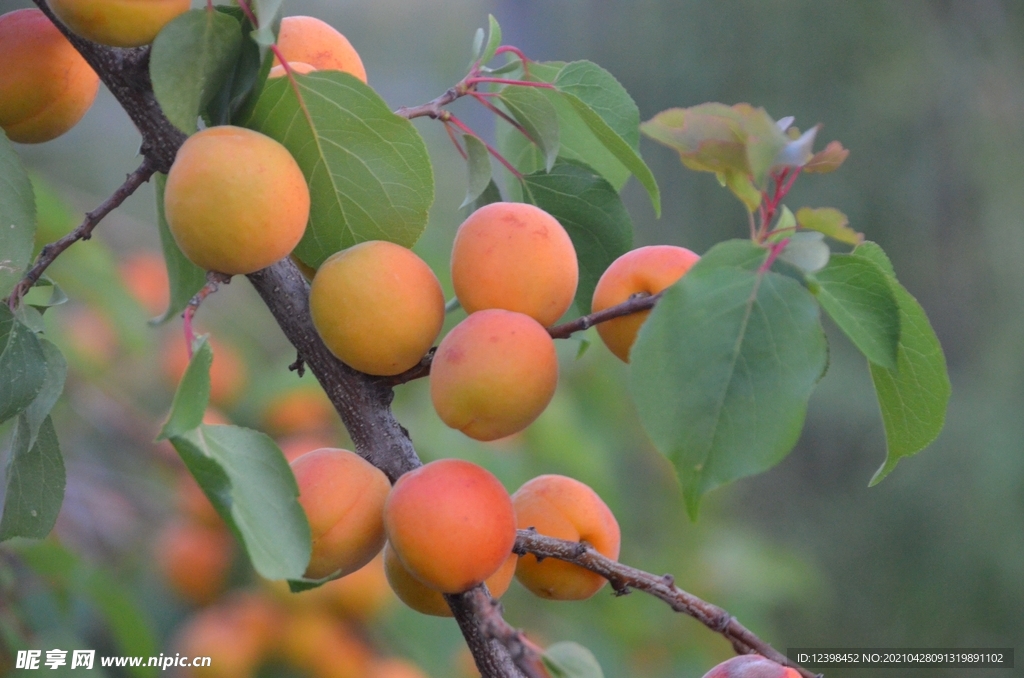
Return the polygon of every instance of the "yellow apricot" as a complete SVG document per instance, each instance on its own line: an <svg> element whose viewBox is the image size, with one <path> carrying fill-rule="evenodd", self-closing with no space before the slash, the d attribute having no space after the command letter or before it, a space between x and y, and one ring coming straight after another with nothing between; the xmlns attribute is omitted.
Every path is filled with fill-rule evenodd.
<svg viewBox="0 0 1024 678"><path fill-rule="evenodd" d="M334 254L321 265L311 285L309 303L314 324L323 341L335 356L355 369L374 375L396 375L416 365L432 345L443 325L445 304L441 286L429 266L409 249L384 241L368 241Z"/></svg>
<svg viewBox="0 0 1024 678"><path fill-rule="evenodd" d="M637 293L657 294L676 282L699 260L699 256L686 248L662 245L642 247L623 254L611 264L601 277L595 289L592 304L592 311L597 312L624 302ZM629 362L629 353L641 326L651 311L643 311L597 324L597 330L602 340L612 353L625 362Z"/></svg>
<svg viewBox="0 0 1024 678"><path fill-rule="evenodd" d="M384 549L384 569L388 584L402 602L412 609L426 615L442 617L453 617L452 612L440 591L430 588L415 577L405 568L390 544L386 543ZM485 582L493 598L498 599L506 592L515 574L517 557L513 552L495 573L486 579Z"/></svg>
<svg viewBox="0 0 1024 678"><path fill-rule="evenodd" d="M13 11L0 16L0 99L0 125L12 141L23 143L40 143L54 139L71 129L85 114L92 105L98 90L99 78L75 48L41 11L33 8Z"/></svg>
<svg viewBox="0 0 1024 678"><path fill-rule="evenodd" d="M528 481L513 496L519 529L535 528L539 534L574 542L585 541L600 553L612 559L618 559L620 543L620 531L617 521L608 507L590 487L574 479L558 475L543 475ZM552 558L539 561L531 553L519 559L516 576L525 587L540 597L558 600L582 600L590 597L607 583L603 577L575 565Z"/></svg>
<svg viewBox="0 0 1024 678"><path fill-rule="evenodd" d="M76 34L100 44L118 47L136 47L151 43L166 24L190 8L190 0L46 0L54 13Z"/></svg>
<svg viewBox="0 0 1024 678"><path fill-rule="evenodd" d="M309 64L297 61L293 62L289 61L289 66L296 74L305 74L319 70ZM284 66L280 64L272 67L268 75L268 78L276 78L285 76L287 72Z"/></svg>
<svg viewBox="0 0 1024 678"><path fill-rule="evenodd" d="M440 344L431 364L430 393L434 408L444 423L477 440L488 441L505 437L524 429L538 417L548 405L557 387L558 365L554 342L544 328L529 316L508 311L493 309L473 313L450 331Z"/></svg>
<svg viewBox="0 0 1024 678"><path fill-rule="evenodd" d="M307 183L298 165L285 147L269 137L247 129L231 126L215 126L194 134L182 145L167 177L165 193L165 213L170 230L183 253L201 268L231 275L247 274L266 267L288 255L301 239L308 219L310 199Z"/></svg>
<svg viewBox="0 0 1024 678"><path fill-rule="evenodd" d="M298 62L308 64L317 70L335 70L349 73L365 83L367 79L365 68L359 55L346 37L328 24L317 18L306 16L289 16L282 20L277 46L282 55L289 63ZM279 66L280 62L275 56L274 65Z"/></svg>
<svg viewBox="0 0 1024 678"><path fill-rule="evenodd" d="M509 557L516 537L515 516L508 493L497 478L480 466L458 459L441 459L427 464L402 476L396 483L385 505L384 518L388 540L405 569L424 584L443 593L461 593L481 583L498 571Z"/></svg>
<svg viewBox="0 0 1024 678"><path fill-rule="evenodd" d="M309 520L312 538L312 554L305 576L312 578L321 578L339 571L342 576L354 572L370 562L383 546L385 538L382 516L385 502L391 487L384 473L355 453L342 449L322 448L300 456L290 463L300 491L299 501Z"/></svg>
<svg viewBox="0 0 1024 678"><path fill-rule="evenodd" d="M573 243L563 227L554 217L537 207L522 203L495 202L482 207L469 216L459 228L454 242L451 263L452 279L456 294L463 308L470 313L481 310L495 308L525 313L545 326L553 324L567 311L573 301L578 281L578 264Z"/></svg>

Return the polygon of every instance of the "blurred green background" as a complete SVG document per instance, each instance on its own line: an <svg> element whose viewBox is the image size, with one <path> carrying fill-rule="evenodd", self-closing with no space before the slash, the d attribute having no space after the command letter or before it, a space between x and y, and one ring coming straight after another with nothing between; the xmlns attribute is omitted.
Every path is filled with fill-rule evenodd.
<svg viewBox="0 0 1024 678"><path fill-rule="evenodd" d="M939 440L871 490L866 484L885 456L883 432L864 359L831 326L831 367L812 400L804 433L795 451L774 470L710 494L695 525L687 520L670 467L644 438L626 391L626 370L598 343L576 361L577 341L562 342L562 381L554 403L538 422L511 442L481 445L443 427L429 406L423 382L400 387L395 408L424 458L459 456L483 463L512 489L539 473L565 473L588 483L608 501L624 529L622 561L656 573L672 572L681 586L725 608L776 647L1024 647L1024 306L1024 5L1006 0L798 1L561 0L347 2L288 0L286 13L318 15L346 34L363 57L371 84L394 107L429 101L464 75L473 33L494 12L509 43L538 60L593 60L614 73L637 100L644 120L666 108L714 101L763 105L775 118L793 115L801 128L824 122L819 144L838 138L852 153L840 172L801 178L787 204L837 207L850 217L851 225L888 250L900 279L925 307L945 348L954 390L945 430ZM160 364L181 327L148 328L146 311L128 292L113 261L157 248L152 191L148 185L103 223L92 242L78 245L51 270L74 301L47 314L73 367L56 420L70 480L56 535L84 563L108 573L153 631L160 650L173 652L175 632L196 610L172 591L154 566L152 538L175 513L175 469L150 442L173 394ZM698 677L732 651L719 636L640 593L616 600L605 590L589 602L540 602L515 585L505 599L506 617L544 643L573 639L595 651L608 677ZM138 162L138 136L109 94L102 90L96 105L77 128L55 142L18 149L40 182L41 230L55 238L117 187ZM116 626L72 576L43 575L16 547L0 547L0 626L8 647L57 647L59 638L75 638L118 655ZM673 152L645 141L641 147L661 186L665 211L658 221L635 180L624 189L639 244L675 243L702 252L717 241L747 232L742 206L709 175L685 171ZM269 402L300 382L286 370L294 356L246 281L239 280L203 304L198 326L234 347L246 367L245 385L223 414L241 425L265 426ZM360 630L382 653L410 657L435 678L462 675L457 626L391 605ZM429 228L417 247L451 292L446 267L465 184L463 164L438 124L419 120L434 161L437 195ZM493 119L471 101L451 107L470 127L493 139ZM1011 670L927 669L928 676L1010 676ZM229 577L235 586L246 586L253 575L237 562ZM903 676L906 670L876 669L872 677ZM835 669L828 676L864 675L866 670ZM0 12L29 4L0 0Z"/></svg>

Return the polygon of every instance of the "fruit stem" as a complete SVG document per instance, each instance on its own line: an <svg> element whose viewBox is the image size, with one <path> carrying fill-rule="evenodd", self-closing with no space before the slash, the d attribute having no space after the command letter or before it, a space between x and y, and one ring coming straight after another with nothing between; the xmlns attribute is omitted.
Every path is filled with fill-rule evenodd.
<svg viewBox="0 0 1024 678"><path fill-rule="evenodd" d="M188 356L190 361L193 355L193 344L196 338L193 326L193 318L205 298L218 290L220 284L230 284L231 275L210 271L206 275L207 282L190 300L182 314L183 322L183 331L185 336Z"/></svg>

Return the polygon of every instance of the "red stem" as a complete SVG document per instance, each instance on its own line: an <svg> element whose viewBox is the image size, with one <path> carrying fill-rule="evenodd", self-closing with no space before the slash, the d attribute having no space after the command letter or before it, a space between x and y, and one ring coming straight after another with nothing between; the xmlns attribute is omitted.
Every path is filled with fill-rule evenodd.
<svg viewBox="0 0 1024 678"><path fill-rule="evenodd" d="M444 121L444 127L453 144L464 160L468 160L468 155L459 142L456 137L451 125L448 121Z"/></svg>
<svg viewBox="0 0 1024 678"><path fill-rule="evenodd" d="M482 97L477 91L471 91L469 94L481 104L514 127L535 145L538 145L537 141L532 138L522 125Z"/></svg>
<svg viewBox="0 0 1024 678"><path fill-rule="evenodd" d="M774 262L785 248L791 238L784 238L784 239L773 244L770 249L769 254L765 261L758 270L759 274L763 274L769 271Z"/></svg>
<svg viewBox="0 0 1024 678"><path fill-rule="evenodd" d="M523 176L518 170L493 147L477 135L474 131L459 120L456 116L449 113L446 119L458 127L462 131L475 137L483 143L489 152L511 172L516 178L521 180Z"/></svg>
<svg viewBox="0 0 1024 678"><path fill-rule="evenodd" d="M239 0L238 4L247 18L252 24L255 28L259 28L259 23L257 19L251 9L249 5L249 0Z"/></svg>
<svg viewBox="0 0 1024 678"><path fill-rule="evenodd" d="M518 56L523 66L524 77L529 77L528 64L530 60L526 56L520 49L513 46L504 45L496 49L495 56L505 53L512 53Z"/></svg>
<svg viewBox="0 0 1024 678"><path fill-rule="evenodd" d="M503 84L519 86L525 86L552 89L555 89L554 85L547 83L543 83L519 80L501 78L481 77L470 77L465 80L465 85L470 86L482 83L488 83Z"/></svg>

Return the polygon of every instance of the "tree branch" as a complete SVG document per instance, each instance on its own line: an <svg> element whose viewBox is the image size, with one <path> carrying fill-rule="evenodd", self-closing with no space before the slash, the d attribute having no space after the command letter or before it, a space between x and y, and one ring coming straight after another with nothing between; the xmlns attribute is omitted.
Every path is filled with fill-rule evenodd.
<svg viewBox="0 0 1024 678"><path fill-rule="evenodd" d="M530 552L538 558L554 558L580 566L607 579L617 595L625 595L634 590L645 592L666 602L674 611L686 614L728 639L739 654L757 653L777 663L794 668L805 678L822 678L793 662L759 638L723 609L705 601L675 586L673 575L657 576L620 563L604 556L584 542L572 542L545 536L530 530L519 530L513 551L522 556Z"/></svg>
<svg viewBox="0 0 1024 678"><path fill-rule="evenodd" d="M97 208L87 213L82 223L63 237L43 247L33 265L12 292L8 303L13 306L17 306L21 299L38 281L45 271L61 253L77 241L90 239L94 229L104 217L119 206L155 173L154 167L149 158L145 158L140 166L128 176L123 184Z"/></svg>

